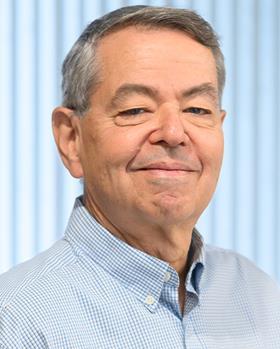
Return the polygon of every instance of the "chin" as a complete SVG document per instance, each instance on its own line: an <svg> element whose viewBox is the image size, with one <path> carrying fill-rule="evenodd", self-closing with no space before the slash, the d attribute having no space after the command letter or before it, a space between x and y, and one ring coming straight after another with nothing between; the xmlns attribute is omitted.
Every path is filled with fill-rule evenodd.
<svg viewBox="0 0 280 349"><path fill-rule="evenodd" d="M155 216L161 221L167 224L177 224L181 222L188 222L192 221L195 222L195 214L196 210L195 207L194 202L183 202L177 198L172 197L168 197L163 199L163 198L159 201L154 203L155 205L156 212Z"/></svg>

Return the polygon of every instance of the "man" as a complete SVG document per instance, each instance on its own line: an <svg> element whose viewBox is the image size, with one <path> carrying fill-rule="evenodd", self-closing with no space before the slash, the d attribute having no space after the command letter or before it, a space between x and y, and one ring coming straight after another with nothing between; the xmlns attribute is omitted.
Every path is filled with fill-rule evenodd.
<svg viewBox="0 0 280 349"><path fill-rule="evenodd" d="M56 143L63 162L73 177L84 179L84 195L77 199L64 237L46 252L4 274L0 279L0 348L150 348L265 349L280 348L280 291L272 280L243 257L232 252L205 245L195 227L197 220L211 199L218 179L223 153L223 138L222 125L226 113L220 107L225 74L223 58L216 36L209 24L192 11L140 6L121 8L93 22L84 31L68 55L63 66L63 105L53 111L53 127Z"/></svg>

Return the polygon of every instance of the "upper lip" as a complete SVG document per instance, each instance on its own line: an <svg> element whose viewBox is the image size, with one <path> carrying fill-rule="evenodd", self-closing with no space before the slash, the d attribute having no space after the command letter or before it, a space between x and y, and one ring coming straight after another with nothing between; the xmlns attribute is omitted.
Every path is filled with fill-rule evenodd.
<svg viewBox="0 0 280 349"><path fill-rule="evenodd" d="M154 169L172 171L172 170L175 171L198 171L198 169L193 168L195 167L190 166L187 164L179 162L155 162L148 164L138 169L143 170Z"/></svg>

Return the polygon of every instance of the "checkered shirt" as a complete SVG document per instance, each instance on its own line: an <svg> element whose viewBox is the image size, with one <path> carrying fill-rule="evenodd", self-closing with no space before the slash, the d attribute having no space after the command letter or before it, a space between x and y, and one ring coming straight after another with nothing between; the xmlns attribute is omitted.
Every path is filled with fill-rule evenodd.
<svg viewBox="0 0 280 349"><path fill-rule="evenodd" d="M192 244L194 248L194 239L200 240L202 246L198 256L194 260L185 283L186 295L185 311L181 314L178 298L179 277L175 270L167 263L132 247L112 235L93 218L82 204L82 200L78 198L76 202L64 237L47 250L29 261L17 266L0 277L0 349L82 348L103 349L182 349L280 349L280 292L278 286L266 275L245 258L231 251L213 247L203 243L198 233L194 230Z"/></svg>

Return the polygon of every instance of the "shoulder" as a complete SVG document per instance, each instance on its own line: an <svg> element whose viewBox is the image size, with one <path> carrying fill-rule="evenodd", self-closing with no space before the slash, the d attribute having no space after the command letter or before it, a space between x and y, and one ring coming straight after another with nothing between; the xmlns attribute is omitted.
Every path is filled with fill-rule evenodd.
<svg viewBox="0 0 280 349"><path fill-rule="evenodd" d="M0 312L6 307L14 302L24 294L30 293L34 294L41 280L66 267L66 266L75 262L76 258L69 244L64 240L58 240L52 247L36 256L28 261L20 264L14 267L0 276Z"/></svg>
<svg viewBox="0 0 280 349"><path fill-rule="evenodd" d="M221 274L228 275L229 278L234 279L238 279L242 280L247 283L263 284L264 282L267 283L274 288L279 291L279 287L275 281L268 275L263 271L254 263L246 257L232 250L213 246L211 245L205 245L205 262L207 266L208 272L213 273L217 275Z"/></svg>
<svg viewBox="0 0 280 349"><path fill-rule="evenodd" d="M10 348L20 348L26 340L28 348L31 342L34 347L39 348L44 347L41 336L33 333L40 333L39 325L51 304L54 304L53 299L60 294L64 280L68 270L75 265L77 258L69 243L64 240L60 240L49 249L26 262L20 264L0 276L0 326L1 330L0 343L0 347L4 343Z"/></svg>
<svg viewBox="0 0 280 349"><path fill-rule="evenodd" d="M280 289L278 284L267 274L247 258L233 251L207 245L205 247L205 262L204 285L217 294L235 299L237 303L243 304L243 308L247 307L254 315L260 323L273 323L273 328L280 329Z"/></svg>

